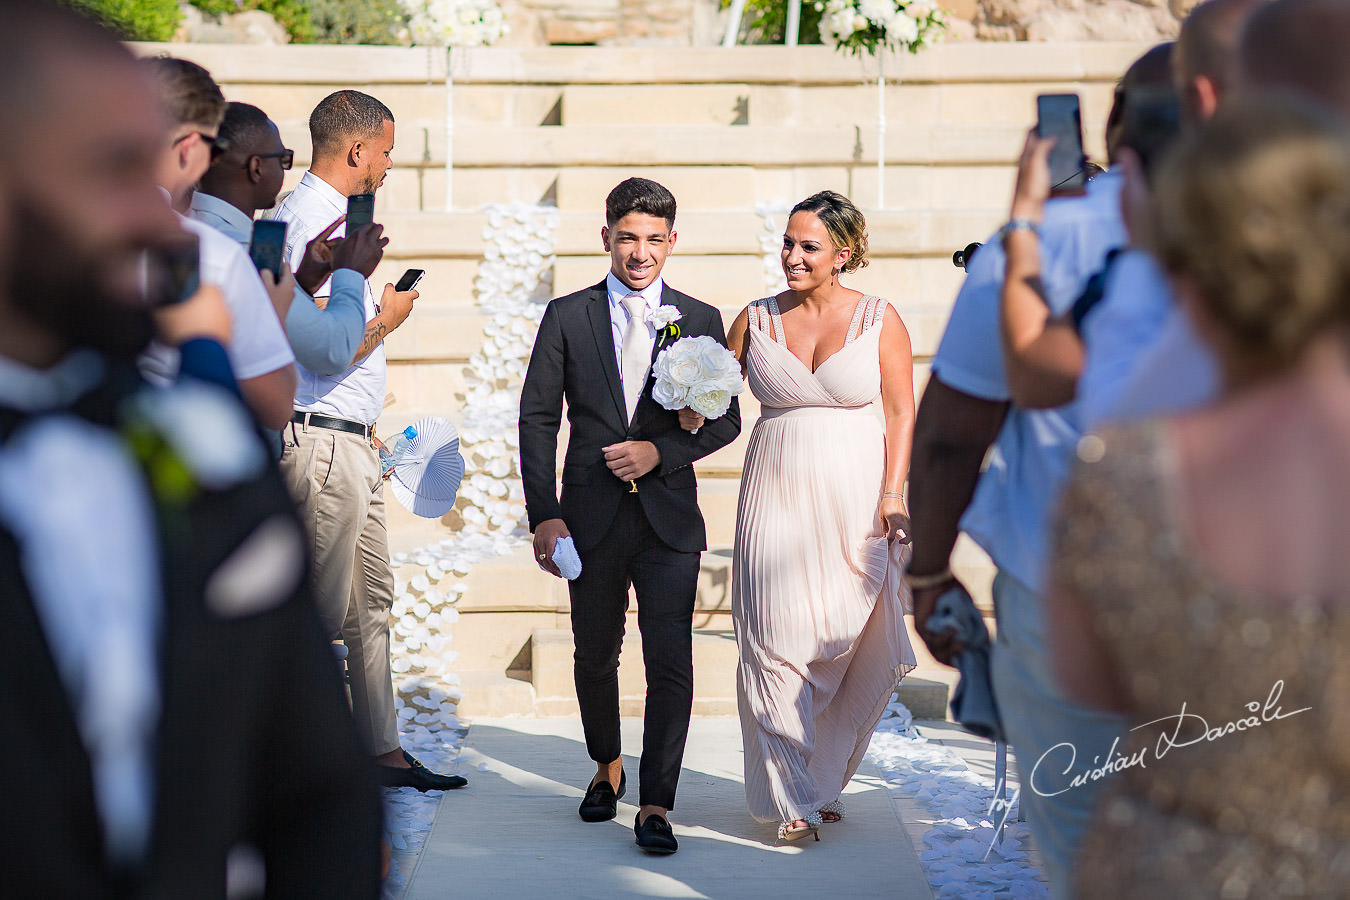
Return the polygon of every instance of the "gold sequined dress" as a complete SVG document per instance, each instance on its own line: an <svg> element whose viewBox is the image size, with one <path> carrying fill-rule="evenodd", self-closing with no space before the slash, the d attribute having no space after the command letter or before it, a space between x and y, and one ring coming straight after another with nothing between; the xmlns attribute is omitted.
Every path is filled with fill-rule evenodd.
<svg viewBox="0 0 1350 900"><path fill-rule="evenodd" d="M1131 708L1133 727L1114 759L1110 786L1082 848L1076 872L1077 896L1088 898L1215 898L1350 897L1350 598L1303 598L1267 596L1227 584L1188 553L1176 513L1176 471L1165 426L1152 423L1104 433L1104 451L1087 454L1064 498L1064 515L1057 529L1056 578L1086 604Z"/></svg>

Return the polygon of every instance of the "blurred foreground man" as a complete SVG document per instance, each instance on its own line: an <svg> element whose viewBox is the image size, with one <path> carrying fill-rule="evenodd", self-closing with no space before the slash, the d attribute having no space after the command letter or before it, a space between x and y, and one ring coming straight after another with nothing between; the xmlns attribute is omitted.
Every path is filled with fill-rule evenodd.
<svg viewBox="0 0 1350 900"><path fill-rule="evenodd" d="M0 122L13 138L0 152L0 426L0 622L8 641L0 659L0 792L9 815L0 850L0 883L6 896L57 898L224 898L232 854L261 861L267 897L375 897L378 893L380 810L373 769L363 757L344 705L340 680L314 616L300 524L243 407L225 391L196 382L150 389L133 364L155 332L143 285L145 252L180 234L176 218L155 186L156 159L172 138L141 68L112 36L59 7L34 0L7 0L0 12ZM52 177L31 177L34 158Z"/></svg>

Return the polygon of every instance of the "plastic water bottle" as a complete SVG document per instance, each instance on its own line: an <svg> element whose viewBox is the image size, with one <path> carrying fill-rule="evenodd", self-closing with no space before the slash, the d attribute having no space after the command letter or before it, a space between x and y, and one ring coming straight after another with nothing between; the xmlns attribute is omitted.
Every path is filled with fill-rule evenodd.
<svg viewBox="0 0 1350 900"><path fill-rule="evenodd" d="M412 442L417 436L417 432L414 426L407 426L388 449L382 449L380 453L381 463L381 478L387 478L397 465L401 464L407 457L412 448Z"/></svg>

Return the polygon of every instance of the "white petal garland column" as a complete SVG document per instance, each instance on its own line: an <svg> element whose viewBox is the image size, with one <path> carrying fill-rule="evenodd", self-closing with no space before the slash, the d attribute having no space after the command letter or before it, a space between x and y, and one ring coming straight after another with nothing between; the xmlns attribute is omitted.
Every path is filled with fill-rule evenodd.
<svg viewBox="0 0 1350 900"><path fill-rule="evenodd" d="M782 269L781 252L783 229L776 224L779 215L785 216L790 212L791 206L784 204L758 204L755 209L762 219L762 225L759 240L763 261L764 284L768 294L776 294L785 288L786 284Z"/></svg>
<svg viewBox="0 0 1350 900"><path fill-rule="evenodd" d="M462 579L479 560L507 556L529 540L518 461L519 392L539 321L552 294L556 208L529 205L487 206L486 247L475 283L478 307L492 317L485 327L483 347L470 358L465 374L466 391L460 396L459 429L466 470L454 511L462 521L455 532L436 544L393 555L393 565L399 569L391 643L392 667L398 675L400 725L418 738L431 739L438 730L460 727L452 704L461 697L457 677L449 668L459 655L449 648L449 628L459 616L453 606L468 588Z"/></svg>

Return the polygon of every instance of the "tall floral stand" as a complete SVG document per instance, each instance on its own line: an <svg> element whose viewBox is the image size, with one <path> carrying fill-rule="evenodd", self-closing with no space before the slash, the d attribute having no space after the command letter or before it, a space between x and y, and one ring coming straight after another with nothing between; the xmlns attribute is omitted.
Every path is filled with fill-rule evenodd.
<svg viewBox="0 0 1350 900"><path fill-rule="evenodd" d="M887 123L885 101L885 50L876 53L878 68L876 81L877 89L877 192L876 209L885 209L885 172Z"/></svg>
<svg viewBox="0 0 1350 900"><path fill-rule="evenodd" d="M454 150L454 90L453 68L454 46L446 46L445 51L445 160L444 169L445 191L444 203L446 212L453 211L454 183L453 172Z"/></svg>

